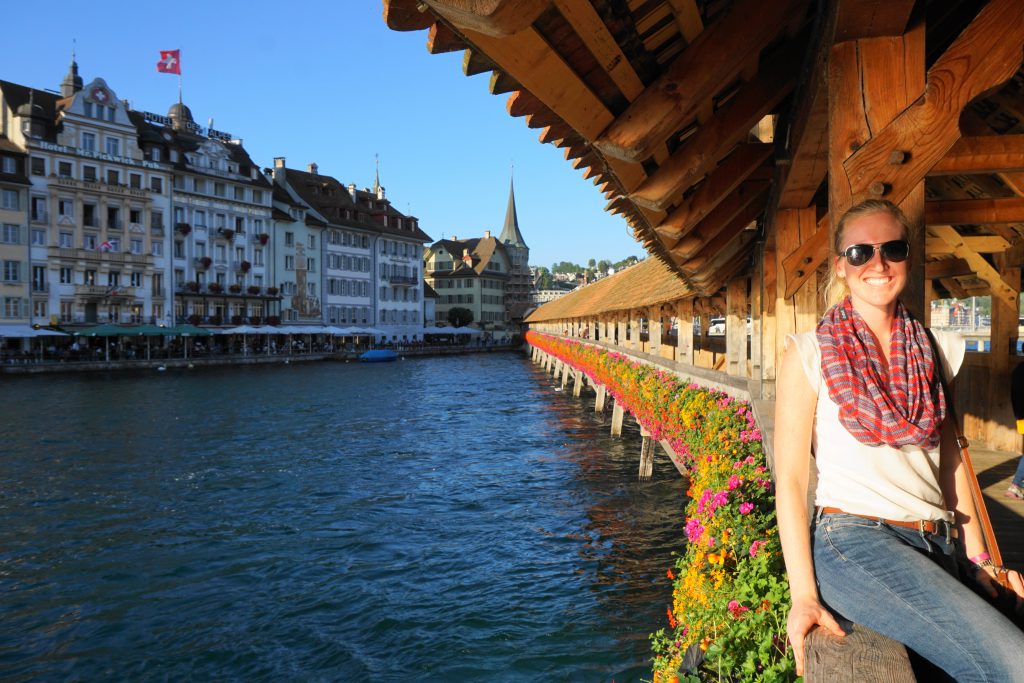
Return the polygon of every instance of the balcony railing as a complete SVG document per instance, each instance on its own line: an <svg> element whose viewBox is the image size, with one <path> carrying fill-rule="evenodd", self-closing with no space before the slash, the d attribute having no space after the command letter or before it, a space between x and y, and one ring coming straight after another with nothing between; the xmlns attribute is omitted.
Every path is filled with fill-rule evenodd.
<svg viewBox="0 0 1024 683"><path fill-rule="evenodd" d="M121 230L123 227L123 222L119 219L108 219L106 226L108 230Z"/></svg>
<svg viewBox="0 0 1024 683"><path fill-rule="evenodd" d="M86 284L84 285L75 285L75 295L90 298L135 298L135 288L118 285L102 285Z"/></svg>
<svg viewBox="0 0 1024 683"><path fill-rule="evenodd" d="M48 223L49 218L47 211L33 211L31 217L31 221L35 223Z"/></svg>
<svg viewBox="0 0 1024 683"><path fill-rule="evenodd" d="M420 279L416 276L382 274L382 279L393 285L404 286L416 286Z"/></svg>

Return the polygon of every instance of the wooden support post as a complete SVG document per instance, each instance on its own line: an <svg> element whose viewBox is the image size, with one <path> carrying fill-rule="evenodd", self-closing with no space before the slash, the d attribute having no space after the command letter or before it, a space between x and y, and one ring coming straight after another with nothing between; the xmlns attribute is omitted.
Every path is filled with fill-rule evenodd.
<svg viewBox="0 0 1024 683"><path fill-rule="evenodd" d="M783 262L788 253L781 245L786 245L791 248L806 241L817 230L816 210L812 207L804 209L793 209L781 210L776 213L774 242L781 247L776 250L775 314L776 342L774 350L765 349L765 354L772 353L775 360L772 367L777 367L781 360L785 338L787 334L813 330L818 320L817 293L817 276L811 275L790 299L785 297L787 279L790 275L786 270Z"/></svg>
<svg viewBox="0 0 1024 683"><path fill-rule="evenodd" d="M639 467L639 481L648 481L652 478L653 472L653 465L656 442L651 436L647 435L642 437L641 450L641 455Z"/></svg>
<svg viewBox="0 0 1024 683"><path fill-rule="evenodd" d="M989 448L1020 453L1021 437L1015 428L1015 421L1010 400L1010 374L1016 363L1016 345L1018 336L1019 292L1010 299L1004 296L997 296L993 288L992 302L991 341L989 357L989 380L984 402L988 405L989 413L985 422L987 429L984 439ZM1018 265L1024 252L1024 246L1016 246L994 258L1003 282L1021 283L1021 269Z"/></svg>
<svg viewBox="0 0 1024 683"><path fill-rule="evenodd" d="M613 403L613 409L610 435L616 437L620 437L622 433L622 428L624 415L624 411L619 401L615 400Z"/></svg>
<svg viewBox="0 0 1024 683"><path fill-rule="evenodd" d="M678 333L677 340L677 350L676 359L678 363L693 365L693 323L694 317L693 298L679 301L676 306L677 328Z"/></svg>
<svg viewBox="0 0 1024 683"><path fill-rule="evenodd" d="M640 331L640 320L639 311L634 310L629 313L630 339L630 343L629 347L637 351L641 350Z"/></svg>
<svg viewBox="0 0 1024 683"><path fill-rule="evenodd" d="M727 371L729 375L737 377L747 377L747 311L748 297L747 293L748 283L747 278L739 278L727 284L726 295L727 301L726 338Z"/></svg>
<svg viewBox="0 0 1024 683"><path fill-rule="evenodd" d="M628 316L620 313L618 318L616 320L616 345L621 347L628 348L626 337L627 337Z"/></svg>
<svg viewBox="0 0 1024 683"><path fill-rule="evenodd" d="M580 398L583 386L583 380L584 376L582 371L576 369L575 373L573 391L573 398Z"/></svg>
<svg viewBox="0 0 1024 683"><path fill-rule="evenodd" d="M563 363L562 370L561 380L560 385L563 390L565 389L568 383L568 379L570 370L570 365Z"/></svg>
<svg viewBox="0 0 1024 683"><path fill-rule="evenodd" d="M594 412L604 412L607 392L606 386L598 384L596 387L596 394L594 408Z"/></svg>
<svg viewBox="0 0 1024 683"><path fill-rule="evenodd" d="M648 308L649 349L649 353L656 356L660 354L662 331L662 321L661 317L660 306L653 306Z"/></svg>

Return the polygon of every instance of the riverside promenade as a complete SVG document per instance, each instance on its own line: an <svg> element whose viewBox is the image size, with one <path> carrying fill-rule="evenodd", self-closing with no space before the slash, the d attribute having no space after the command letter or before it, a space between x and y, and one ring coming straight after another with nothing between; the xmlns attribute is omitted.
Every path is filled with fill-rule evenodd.
<svg viewBox="0 0 1024 683"><path fill-rule="evenodd" d="M209 367L213 366L283 364L330 361L343 362L355 362L369 348L361 348L357 350L342 350L329 352L307 351L280 352L275 354L238 353L166 358L111 360L79 360L75 361L27 359L22 361L0 364L0 375L15 375L92 372L129 370L150 370ZM520 346L507 344L479 345L429 345L392 348L399 354L399 358L458 355L515 351Z"/></svg>

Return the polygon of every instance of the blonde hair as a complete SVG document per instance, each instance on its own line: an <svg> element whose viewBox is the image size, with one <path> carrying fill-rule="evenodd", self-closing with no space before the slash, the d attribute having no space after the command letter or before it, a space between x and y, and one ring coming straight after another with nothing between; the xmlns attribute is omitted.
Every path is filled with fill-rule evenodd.
<svg viewBox="0 0 1024 683"><path fill-rule="evenodd" d="M825 288L826 307L830 307L842 301L849 292L846 280L838 276L836 269L836 257L842 253L842 245L846 227L853 221L866 216L878 213L888 213L899 223L902 229L902 238L911 242L915 231L915 227L900 208L890 200L868 199L851 206L840 218L832 235L831 244L831 253L828 262L828 271Z"/></svg>

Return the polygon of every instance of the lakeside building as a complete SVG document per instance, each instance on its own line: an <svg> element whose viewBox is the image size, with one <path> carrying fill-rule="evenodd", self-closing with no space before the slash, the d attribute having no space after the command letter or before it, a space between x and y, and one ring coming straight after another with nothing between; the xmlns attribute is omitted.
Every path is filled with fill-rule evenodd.
<svg viewBox="0 0 1024 683"><path fill-rule="evenodd" d="M283 324L319 324L323 319L320 294L323 290L320 276L322 268L321 250L327 221L299 197L295 190L287 183L285 157L276 157L269 175L273 186L273 206L271 240L273 246L272 277L278 284L282 295L281 320Z"/></svg>
<svg viewBox="0 0 1024 683"><path fill-rule="evenodd" d="M332 176L321 174L316 164L310 164L305 171L287 168L282 157L273 170L274 182L287 187L290 193L325 223L323 245L325 313L324 322L333 325L371 326L390 342L421 340L423 331L423 283L421 264L424 245L431 238L420 229L417 218L398 212L386 197L377 175L373 187L358 191L355 184L345 185Z"/></svg>
<svg viewBox="0 0 1024 683"><path fill-rule="evenodd" d="M167 116L144 112L132 112L143 151L148 158L169 163L172 170L170 218L174 230L167 230L166 259L170 267L168 296L174 308L162 323L225 324L258 323L277 314L276 306L278 299L268 279L268 234L271 212L271 188L238 139L227 133L197 125L189 108L179 101L170 107Z"/></svg>
<svg viewBox="0 0 1024 683"><path fill-rule="evenodd" d="M138 322L162 319L167 305L163 295L163 223L169 200L170 165L142 150L126 105L101 77L84 86L73 58L59 94L0 80L0 133L27 153L30 186L27 199L29 279L32 284L30 314L32 324L119 322Z"/></svg>
<svg viewBox="0 0 1024 683"><path fill-rule="evenodd" d="M450 309L465 308L472 313L474 327L503 333L495 336L505 336L511 318L506 303L506 291L511 275L512 259L503 243L486 231L483 237L460 240L456 236L438 241L428 248L424 258L426 283L437 292L438 298L435 309L435 323L447 324Z"/></svg>
<svg viewBox="0 0 1024 683"><path fill-rule="evenodd" d="M29 242L26 209L30 184L27 173L27 154L5 135L0 135L0 265L3 269L0 284L0 325L24 325L30 322L31 314L28 276L29 270Z"/></svg>

